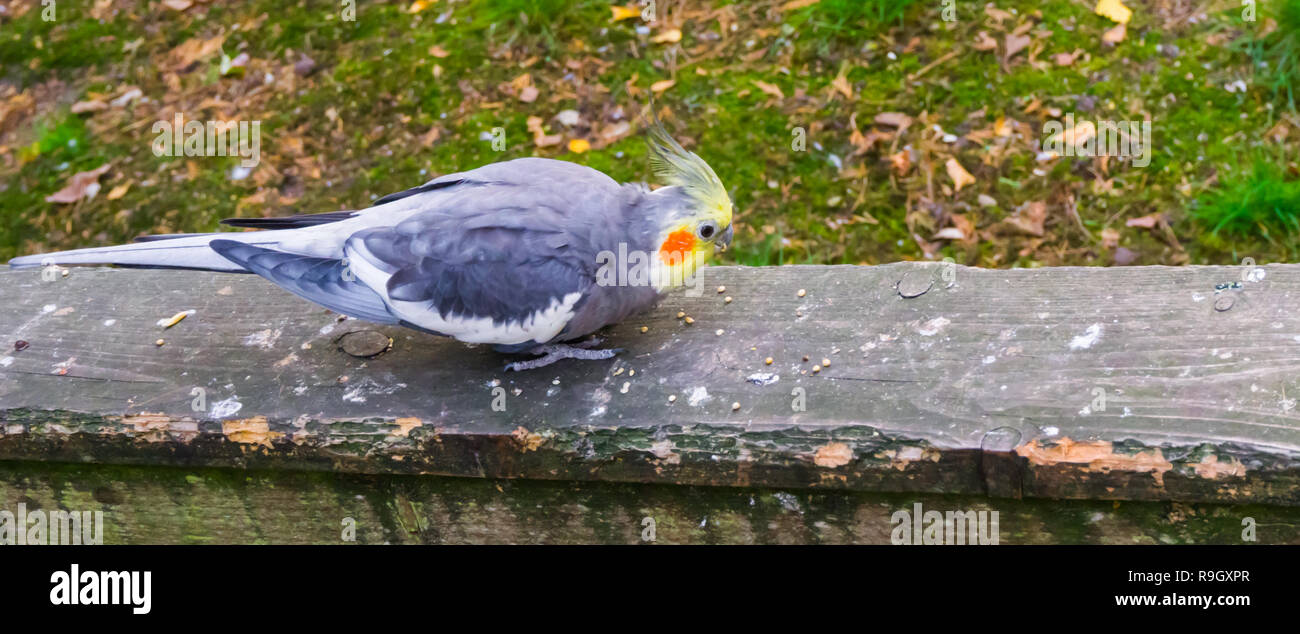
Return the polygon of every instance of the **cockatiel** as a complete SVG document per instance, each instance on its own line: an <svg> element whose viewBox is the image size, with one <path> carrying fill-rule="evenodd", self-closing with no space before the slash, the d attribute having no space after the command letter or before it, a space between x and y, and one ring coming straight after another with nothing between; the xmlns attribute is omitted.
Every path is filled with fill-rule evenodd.
<svg viewBox="0 0 1300 634"><path fill-rule="evenodd" d="M15 268L55 265L96 264L254 273L299 296L338 313L380 324L397 324L471 343L493 344L500 352L532 354L538 358L507 364L507 370L533 369L564 359L609 359L620 350L592 348L599 340L568 344L653 306L661 294L686 282L716 249L725 249L733 238L732 202L714 171L696 155L683 149L654 117L647 140L652 171L665 187L652 191L640 184L620 184L597 170L565 161L522 157L436 178L423 185L381 198L369 209L274 218L226 219L223 224L265 231L147 236L133 244L18 257L9 262ZM634 269L624 276L615 269Z"/></svg>

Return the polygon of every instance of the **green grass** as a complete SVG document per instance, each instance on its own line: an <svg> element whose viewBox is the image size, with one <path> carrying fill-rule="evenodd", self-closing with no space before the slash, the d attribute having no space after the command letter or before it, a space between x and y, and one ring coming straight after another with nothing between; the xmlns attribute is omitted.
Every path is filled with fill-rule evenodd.
<svg viewBox="0 0 1300 634"><path fill-rule="evenodd" d="M1193 208L1192 215L1215 235L1222 233L1236 237L1257 235L1274 242L1281 241L1291 244L1300 232L1300 178L1288 173L1277 158L1261 157L1255 159L1247 169L1227 175L1222 187L1207 194Z"/></svg>
<svg viewBox="0 0 1300 634"><path fill-rule="evenodd" d="M1248 38L1238 45L1249 54L1256 69L1255 82L1270 90L1274 97L1284 102L1294 112L1296 108L1295 84L1300 81L1300 0L1278 0L1263 5L1263 14L1276 20L1277 28L1265 38Z"/></svg>
<svg viewBox="0 0 1300 634"><path fill-rule="evenodd" d="M1300 0L1261 3L1261 22L1244 23L1235 6L1195 23L1165 20L1153 3L1136 3L1126 39L1113 47L1100 42L1112 23L1072 0L1001 0L996 6L1012 14L1007 30L1033 16L1033 33L1049 33L1005 66L999 53L970 49L980 30L1002 38L978 3L957 2L955 22L942 21L943 2L830 0L782 13L779 2L684 2L673 11L695 11L684 21L675 69L664 46L635 32L640 20L610 22L609 2L594 0L443 0L411 16L408 3L359 3L356 22L342 22L335 0L199 5L183 14L124 3L104 23L90 18L88 1L59 3L60 21L44 23L36 10L0 28L0 73L39 98L37 112L0 136L0 259L38 250L127 241L141 233L214 230L220 217L301 213L363 207L376 198L442 174L533 154L584 163L620 181L650 180L641 139L636 134L585 154L533 146L526 120L539 116L550 133L566 133L552 118L560 109L577 109L586 121L605 122L635 112L657 80L676 80L657 100L672 111L668 128L714 167L737 203L737 236L725 260L747 264L883 262L926 257L918 244L959 213L983 233L1028 202L1047 201L1051 210L1044 238L1000 237L944 243L937 256L988 267L1107 263L1097 244L1108 229L1147 263L1223 262L1247 252L1261 262L1295 257L1284 206L1263 212L1258 194L1294 178L1297 132L1279 144L1269 134L1294 104ZM176 45L220 32L227 56L247 53L277 79L302 54L314 58L318 71L285 92L263 87L264 97L235 115L263 121L263 161L276 169L263 183L227 178L233 159L154 157L149 148L151 108L78 116L67 113L71 102L137 85L153 103L185 108L192 118L225 116L219 108L195 109L207 99L236 100L247 91L217 72L217 58L167 84L158 64ZM1087 159L1039 163L1027 142L1002 156L992 143L943 143L932 128L959 135L988 128L1001 118L1021 122L1036 140L1050 108L1095 120L1153 120L1155 152L1145 169ZM867 133L875 116L888 110L920 118L896 144L915 151L916 163L905 177L889 171L890 142L854 157L849 120ZM125 196L57 206L43 201L74 173L108 162L115 166L102 185L133 184ZM1125 220L1156 213L1169 217L1181 248L1171 250L1163 236L1126 226ZM978 180L960 192L944 194L946 157L955 156ZM499 88L526 72L543 91L535 103L521 104ZM479 136L497 126L506 129L507 149L498 153ZM827 97L841 72L854 98ZM1265 167L1239 170L1240 156L1267 156ZM1084 51L1069 67L1050 63L1052 54ZM809 132L806 152L790 148L795 128ZM786 98L779 103L757 87L759 81L778 86ZM1255 36L1267 15L1280 25L1266 39ZM435 125L442 137L428 148L417 139ZM1254 77L1253 88L1229 92L1224 86ZM302 156L283 152L290 139L302 139ZM318 179L297 164L305 159L322 171ZM1078 211L1078 224L1063 209L1067 197Z"/></svg>

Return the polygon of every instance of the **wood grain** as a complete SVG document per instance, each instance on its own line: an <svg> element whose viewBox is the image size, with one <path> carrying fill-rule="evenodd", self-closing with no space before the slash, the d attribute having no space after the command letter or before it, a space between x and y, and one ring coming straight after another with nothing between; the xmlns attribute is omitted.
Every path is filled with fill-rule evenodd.
<svg viewBox="0 0 1300 634"><path fill-rule="evenodd" d="M253 276L84 268L46 281L39 271L0 271L0 459L150 465L192 465L370 473L937 492L985 495L1300 504L1300 417L1293 399L1300 398L1300 265L1270 265L1246 282L1244 267L1155 267L986 270L935 264L902 263L880 266L714 267L702 272L699 292L671 295L653 312L610 329L608 343L626 349L615 361L567 362L526 374L504 373L502 354L411 331L342 320ZM393 338L392 348L372 358L358 358L339 349L340 336L365 329ZM156 322L191 308L196 312L166 331ZM196 388L204 395L201 411L194 411Z"/></svg>

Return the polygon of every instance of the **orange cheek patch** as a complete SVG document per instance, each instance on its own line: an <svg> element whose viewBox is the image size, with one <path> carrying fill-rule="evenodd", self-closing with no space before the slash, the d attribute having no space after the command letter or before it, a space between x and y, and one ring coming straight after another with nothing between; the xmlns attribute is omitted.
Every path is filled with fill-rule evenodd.
<svg viewBox="0 0 1300 634"><path fill-rule="evenodd" d="M687 253L694 252L696 241L693 232L686 230L678 230L669 234L661 246L659 253L660 260L667 264L672 265L682 263Z"/></svg>

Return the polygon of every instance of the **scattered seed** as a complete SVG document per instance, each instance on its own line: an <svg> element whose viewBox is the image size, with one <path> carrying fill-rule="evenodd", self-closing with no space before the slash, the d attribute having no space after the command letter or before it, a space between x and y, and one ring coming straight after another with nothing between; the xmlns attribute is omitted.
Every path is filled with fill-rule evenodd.
<svg viewBox="0 0 1300 634"><path fill-rule="evenodd" d="M643 333L647 333L649 329L647 326L643 326L641 327L640 328L640 332Z"/></svg>
<svg viewBox="0 0 1300 634"><path fill-rule="evenodd" d="M70 273L71 272L67 269L62 269L61 272L61 276L66 277L68 277Z"/></svg>
<svg viewBox="0 0 1300 634"><path fill-rule="evenodd" d="M732 411L737 411L739 410L741 406L739 402L733 402L731 407Z"/></svg>
<svg viewBox="0 0 1300 634"><path fill-rule="evenodd" d="M612 374L612 376L618 376L624 373L625 369L626 368L620 367L619 366Z"/></svg>
<svg viewBox="0 0 1300 634"><path fill-rule="evenodd" d="M718 286L717 289L717 293L720 294L725 293L727 287L723 286Z"/></svg>
<svg viewBox="0 0 1300 634"><path fill-rule="evenodd" d="M771 357L767 357L764 361L766 365L772 365L774 361L775 360Z"/></svg>
<svg viewBox="0 0 1300 634"><path fill-rule="evenodd" d="M193 310L188 310L176 313L171 318L162 319L157 322L157 325L165 329L170 328L186 318L188 316L197 312Z"/></svg>
<svg viewBox="0 0 1300 634"><path fill-rule="evenodd" d="M726 296L724 299L724 303L728 304L732 303L733 299L731 296Z"/></svg>
<svg viewBox="0 0 1300 634"><path fill-rule="evenodd" d="M798 317L802 317L803 314L801 309L797 309L796 312L796 316Z"/></svg>
<svg viewBox="0 0 1300 634"><path fill-rule="evenodd" d="M815 373L819 373L821 369L821 365L815 365L812 367L812 371L815 375Z"/></svg>
<svg viewBox="0 0 1300 634"><path fill-rule="evenodd" d="M821 363L822 367L828 367L831 363L831 361L827 358L823 358Z"/></svg>
<svg viewBox="0 0 1300 634"><path fill-rule="evenodd" d="M671 403L676 401L678 396L674 395L669 395L668 398L668 402Z"/></svg>
<svg viewBox="0 0 1300 634"><path fill-rule="evenodd" d="M803 298L806 294L806 290L804 289L799 289L798 293L797 291L797 296Z"/></svg>
<svg viewBox="0 0 1300 634"><path fill-rule="evenodd" d="M343 375L339 377L337 381L340 383L347 383L350 379L348 375Z"/></svg>
<svg viewBox="0 0 1300 634"><path fill-rule="evenodd" d="M715 331L715 335L720 336L724 335L724 330L722 329L718 329Z"/></svg>
<svg viewBox="0 0 1300 634"><path fill-rule="evenodd" d="M684 320L686 324L692 324L696 321L694 319L688 316L687 315Z"/></svg>
<svg viewBox="0 0 1300 634"><path fill-rule="evenodd" d="M637 373L636 372L634 369L630 369L628 373L630 377L631 376L633 376Z"/></svg>
<svg viewBox="0 0 1300 634"><path fill-rule="evenodd" d="M29 343L24 340L16 340L13 346L15 351L21 351L29 347Z"/></svg>
<svg viewBox="0 0 1300 634"><path fill-rule="evenodd" d="M685 317L686 315L683 311L679 311L676 316L679 320Z"/></svg>
<svg viewBox="0 0 1300 634"><path fill-rule="evenodd" d="M803 355L802 357L802 361L804 362L808 362L810 358L809 357L808 355Z"/></svg>
<svg viewBox="0 0 1300 634"><path fill-rule="evenodd" d="M630 382L624 382L620 390L620 393L625 394L627 394L630 388Z"/></svg>
<svg viewBox="0 0 1300 634"><path fill-rule="evenodd" d="M159 338L155 341L155 345L160 347L164 345L165 343L164 339Z"/></svg>

